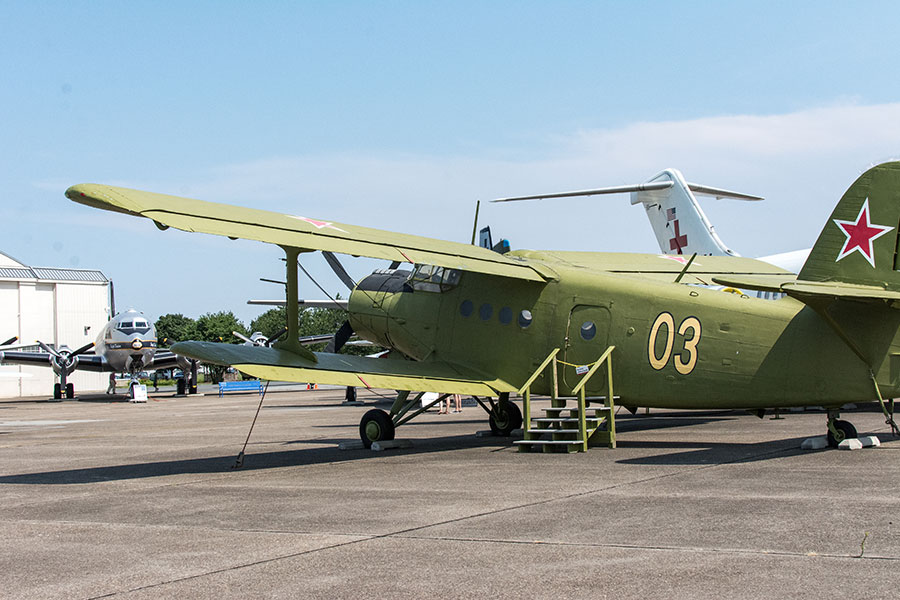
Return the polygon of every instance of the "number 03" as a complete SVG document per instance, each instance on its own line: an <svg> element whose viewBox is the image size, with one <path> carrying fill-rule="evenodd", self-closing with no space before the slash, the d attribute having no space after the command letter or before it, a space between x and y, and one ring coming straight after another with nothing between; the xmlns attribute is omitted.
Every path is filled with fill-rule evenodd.
<svg viewBox="0 0 900 600"><path fill-rule="evenodd" d="M672 354L674 339L673 332L675 328L673 316L667 312L662 312L655 320L651 328L648 344L648 356L650 364L655 370L662 370L669 361ZM688 317L682 321L677 330L678 334L684 336L684 343L683 350L676 355L673 362L677 372L684 375L691 373L696 365L698 357L697 347L701 336L701 322L695 317ZM665 327L665 346L661 357L656 354L657 339L663 326Z"/></svg>

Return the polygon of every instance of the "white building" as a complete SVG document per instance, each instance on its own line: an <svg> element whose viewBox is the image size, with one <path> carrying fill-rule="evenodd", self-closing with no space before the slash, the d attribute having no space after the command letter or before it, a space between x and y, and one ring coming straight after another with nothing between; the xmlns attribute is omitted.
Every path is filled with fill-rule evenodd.
<svg viewBox="0 0 900 600"><path fill-rule="evenodd" d="M38 340L55 347L65 346L75 350L95 340L97 335L110 318L110 281L98 270L29 267L0 252L0 342L17 335L19 344L30 344ZM51 397L56 377L48 362L48 367L11 365L0 367L0 397L35 396ZM76 371L69 378L77 391L105 391L108 381L108 374Z"/></svg>

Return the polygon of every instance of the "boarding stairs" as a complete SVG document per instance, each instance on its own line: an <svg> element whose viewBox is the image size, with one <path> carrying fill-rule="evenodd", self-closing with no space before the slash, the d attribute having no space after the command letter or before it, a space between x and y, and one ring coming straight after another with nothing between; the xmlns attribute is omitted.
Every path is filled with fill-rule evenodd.
<svg viewBox="0 0 900 600"><path fill-rule="evenodd" d="M613 392L611 356L615 346L610 346L586 371L572 390L573 396L558 397L557 362L556 356L560 349L555 348L519 391L523 395L524 419L524 438L514 442L520 450L525 452L537 449L547 452L583 452L592 446L616 447L615 412L615 397ZM543 409L545 416L532 418L530 388L533 382L549 365L551 372L551 406ZM585 388L589 380L605 363L607 371L607 396L586 396Z"/></svg>

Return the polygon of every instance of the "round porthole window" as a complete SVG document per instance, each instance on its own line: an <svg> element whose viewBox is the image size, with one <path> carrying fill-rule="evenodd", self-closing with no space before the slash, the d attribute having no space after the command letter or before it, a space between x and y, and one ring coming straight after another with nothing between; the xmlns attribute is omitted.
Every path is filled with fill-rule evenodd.
<svg viewBox="0 0 900 600"><path fill-rule="evenodd" d="M499 312L499 319L502 324L507 324L511 323L513 316L512 309L509 307L503 307Z"/></svg>
<svg viewBox="0 0 900 600"><path fill-rule="evenodd" d="M518 323L521 328L526 328L530 326L533 320L532 314L529 310L525 309L520 312L518 319Z"/></svg>
<svg viewBox="0 0 900 600"><path fill-rule="evenodd" d="M460 312L462 316L466 317L470 316L473 312L474 308L473 302L470 300L464 300L460 306Z"/></svg>
<svg viewBox="0 0 900 600"><path fill-rule="evenodd" d="M580 333L581 337L586 341L588 341L594 338L597 332L596 325L591 321L587 321L581 326Z"/></svg>
<svg viewBox="0 0 900 600"><path fill-rule="evenodd" d="M486 321L490 319L493 313L492 305L488 303L485 303L480 306L479 313L481 319Z"/></svg>

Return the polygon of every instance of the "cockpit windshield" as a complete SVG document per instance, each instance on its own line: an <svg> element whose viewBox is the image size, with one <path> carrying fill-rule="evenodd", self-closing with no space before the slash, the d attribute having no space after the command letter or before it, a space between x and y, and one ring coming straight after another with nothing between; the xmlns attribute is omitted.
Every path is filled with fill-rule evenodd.
<svg viewBox="0 0 900 600"><path fill-rule="evenodd" d="M451 269L430 265L417 265L409 277L409 281L415 291L441 292L445 292L454 288L459 282L461 275L461 271L455 269Z"/></svg>
<svg viewBox="0 0 900 600"><path fill-rule="evenodd" d="M117 325L116 330L124 334L129 335L136 333L145 334L150 331L150 326L149 322L143 319L136 319L132 321L122 321Z"/></svg>

